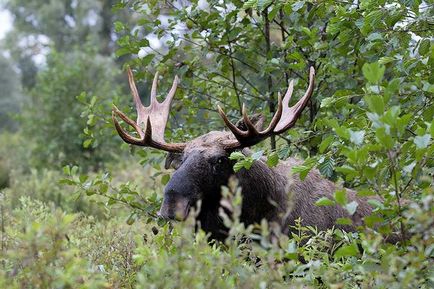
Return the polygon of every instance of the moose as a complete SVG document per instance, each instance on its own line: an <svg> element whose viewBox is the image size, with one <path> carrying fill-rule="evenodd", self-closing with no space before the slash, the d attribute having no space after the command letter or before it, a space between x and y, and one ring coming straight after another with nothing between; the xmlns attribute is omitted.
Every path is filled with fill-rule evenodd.
<svg viewBox="0 0 434 289"><path fill-rule="evenodd" d="M270 167L262 160L255 161L250 169L242 169L237 172L233 170L234 161L228 158L233 151L240 151L246 155L250 154L249 148L273 135L279 135L294 126L313 93L315 70L311 67L309 73L309 84L304 96L294 105L289 108L289 103L294 87L294 81L290 82L283 100L279 93L277 109L268 126L263 130L264 118L260 116L255 118L248 116L245 104L242 108L242 119L236 124L232 123L219 105L218 111L229 131L211 131L185 143L167 143L163 137L168 118L171 103L174 97L178 83L176 75L172 86L164 101L158 102L156 97L157 93L158 71L154 77L150 95L150 105L146 107L141 102L131 69L128 67L128 78L137 113L137 122L133 121L113 105L112 118L119 136L127 143L139 146L150 147L168 152L166 168L172 167L176 170L165 187L163 201L158 214L162 218L182 221L188 216L191 208L201 201L201 205L196 219L201 228L210 234L212 239L223 240L227 237L227 231L219 214L222 196L221 187L227 185L232 175L238 180L243 199L240 220L247 225L257 223L264 219L279 226L286 235L299 217L303 226L316 226L320 231L336 226L348 231L354 231L363 221L363 217L369 215L372 209L365 199L358 197L354 191L347 189L347 200L356 201L358 205L354 214L350 215L347 210L337 205L331 206L316 206L315 202L322 197L333 198L333 194L338 188L334 183L322 177L317 170L312 170L303 181L299 175L291 172L291 167L303 163L294 157L281 162L276 167ZM132 135L122 128L118 121L118 117L135 130L138 136ZM337 218L351 218L352 225L336 225Z"/></svg>

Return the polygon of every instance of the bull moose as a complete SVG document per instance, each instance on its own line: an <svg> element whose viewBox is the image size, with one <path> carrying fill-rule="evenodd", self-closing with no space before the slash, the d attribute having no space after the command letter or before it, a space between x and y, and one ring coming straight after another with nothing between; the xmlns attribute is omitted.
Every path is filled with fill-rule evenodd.
<svg viewBox="0 0 434 289"><path fill-rule="evenodd" d="M302 162L294 158L290 158L271 168L261 160L255 162L249 170L243 169L235 173L233 169L234 162L228 158L233 151L240 151L245 154L249 154L248 148L273 135L281 134L293 127L312 95L314 88L315 69L310 68L308 88L303 97L292 107L288 106L293 90L294 84L292 80L283 99L278 94L278 104L276 112L266 129L261 128L265 120L259 116L255 121L248 116L244 104L242 111L242 120L235 125L228 118L219 105L218 110L229 131L211 131L186 143L167 143L164 139L164 132L168 118L170 106L178 85L178 77L174 79L173 84L165 100L161 103L156 100L158 73L154 76L150 97L150 105L146 107L141 102L131 69L128 68L128 80L138 115L136 123L128 117L115 106L113 106L112 116L117 132L124 141L133 145L152 147L169 153L166 162L166 167L172 166L175 171L165 188L163 201L159 214L162 218L182 220L188 216L190 209L200 200L201 206L196 219L203 230L211 234L212 239L223 240L227 235L227 231L219 215L221 195L221 187L226 185L232 175L237 178L242 191L243 199L240 218L246 225L258 223L263 219L279 225L283 233L288 233L290 226L294 224L296 219L300 218L302 225L316 226L320 231L336 226L337 218L350 218L353 225L340 225L347 231L354 231L357 225L361 224L364 216L369 215L372 209L365 199L360 198L351 190L347 190L348 201L355 201L359 204L354 214L350 215L347 210L339 206L316 206L315 202L322 197L331 198L337 187L333 182L323 178L317 170L312 170L303 181L297 174L291 173L291 168ZM133 136L123 129L118 121L117 116L134 129L139 137Z"/></svg>

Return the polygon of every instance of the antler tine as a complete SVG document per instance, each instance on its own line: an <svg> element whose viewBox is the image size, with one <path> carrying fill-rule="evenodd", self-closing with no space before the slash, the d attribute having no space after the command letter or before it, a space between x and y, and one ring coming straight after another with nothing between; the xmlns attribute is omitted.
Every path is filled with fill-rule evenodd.
<svg viewBox="0 0 434 289"><path fill-rule="evenodd" d="M248 130L248 134L251 135L259 135L259 133L255 126L251 121L247 113L247 110L245 105L243 102L242 109L242 113L244 122Z"/></svg>
<svg viewBox="0 0 434 289"><path fill-rule="evenodd" d="M157 70L156 73L155 73L151 89L150 98L150 103L151 105L157 102L156 95L157 97L157 92L158 80L159 74Z"/></svg>
<svg viewBox="0 0 434 289"><path fill-rule="evenodd" d="M272 135L280 134L293 126L309 100L313 92L315 71L311 66L309 74L309 85L307 90L303 97L292 107L288 107L289 102L293 92L294 82L291 81L283 99L283 101L280 93L278 93L278 105L277 110L270 123L266 129L259 132L252 122L247 114L246 108L244 104L242 109L243 119L248 131L243 131L238 128L229 121L226 115L219 105L218 110L226 125L233 133L237 140L224 145L226 149L234 149L253 145Z"/></svg>
<svg viewBox="0 0 434 289"><path fill-rule="evenodd" d="M288 107L289 106L289 102L292 96L293 91L294 87L294 80L291 80L288 87L287 92L285 94L283 101L283 105L284 107Z"/></svg>
<svg viewBox="0 0 434 289"><path fill-rule="evenodd" d="M140 145L143 139L140 139L132 136L123 129L120 125L116 118L116 114L120 117L126 122L135 128L138 133L141 132L140 128L130 119L126 116L120 111L118 110L116 106L113 106L112 111L112 119L115 125L115 127L118 133L123 140L128 143L135 145Z"/></svg>
<svg viewBox="0 0 434 289"><path fill-rule="evenodd" d="M132 95L136 106L136 110L138 111L142 109L143 108L143 104L141 102L139 94L135 83L134 78L132 71L130 67L128 67L127 70L129 84L131 92ZM117 110L119 111L118 108Z"/></svg>
<svg viewBox="0 0 434 289"><path fill-rule="evenodd" d="M303 97L292 107L288 107L289 100L292 94L293 88L293 80L290 84L287 92L284 99L284 104L283 109L282 118L274 129L274 133L277 134L281 133L285 131L293 126L312 95L314 86L315 69L312 67L310 67L309 76L309 85Z"/></svg>
<svg viewBox="0 0 434 289"><path fill-rule="evenodd" d="M158 72L155 74L151 90L151 104L145 108L141 102L131 69L128 67L128 75L129 83L136 107L138 117L136 123L128 117L115 106L113 106L112 117L116 129L118 133L125 142L135 145L154 147L155 148L171 152L182 152L186 145L183 143L166 143L164 140L164 132L167 122L171 102L175 94L179 78L175 77L172 87L163 103L159 103L156 98L157 92ZM131 135L122 128L116 118L117 115L120 118L135 129L140 138L137 138Z"/></svg>
<svg viewBox="0 0 434 289"><path fill-rule="evenodd" d="M163 102L164 103L170 106L171 103L176 92L177 86L179 82L179 79L177 75L175 75L172 86L166 98Z"/></svg>
<svg viewBox="0 0 434 289"><path fill-rule="evenodd" d="M282 102L282 100L280 92L278 92L278 108L271 121L268 127L262 133L263 135L268 134L273 131L275 127L276 127L282 116L283 107Z"/></svg>
<svg viewBox="0 0 434 289"><path fill-rule="evenodd" d="M218 104L217 108L219 113L226 125L232 132L235 136L235 137L239 138L236 136L247 136L248 132L246 131L241 130L233 124L230 121L221 107Z"/></svg>

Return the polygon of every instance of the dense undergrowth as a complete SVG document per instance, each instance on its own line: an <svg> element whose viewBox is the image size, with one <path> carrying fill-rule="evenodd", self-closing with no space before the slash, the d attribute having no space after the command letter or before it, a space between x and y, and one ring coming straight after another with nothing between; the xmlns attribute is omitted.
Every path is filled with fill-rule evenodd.
<svg viewBox="0 0 434 289"><path fill-rule="evenodd" d="M98 174L92 174L82 181L89 184L86 188L64 185L65 179L80 181L78 175L69 178L57 171L47 170L38 171L32 170L26 174L13 170L9 177L10 187L1 190L1 259L0 288L289 288L381 288L431 288L434 282L432 265L434 249L433 236L433 192L423 195L406 210L404 224L412 238L398 245L385 243L383 235L368 229L359 233L347 233L334 229L319 233L313 228L298 227L292 236L275 235L270 239L272 229L264 222L254 227L245 228L238 220L241 198L235 182L231 182L223 192L231 205L232 216L224 216L225 222L231 228L231 235L225 243L218 244L210 243L203 231L196 232L192 216L184 223L163 223L152 217L162 198L152 196L161 186L153 187L157 182L138 177L147 171L138 166L128 168L128 174L118 173L109 183L111 187L107 191L126 186L154 205L148 212L136 212L133 223L131 215L136 198L124 198L125 206L118 201L108 205L111 201L99 191L84 197L84 193L91 190L103 176ZM126 170L124 162L106 169L115 173ZM148 174L153 174L154 170L148 170Z"/></svg>
<svg viewBox="0 0 434 289"><path fill-rule="evenodd" d="M2 271L0 279L3 288L235 288L286 288L290 286L302 288L310 287L329 288L429 288L432 284L432 236L432 197L422 198L420 206L414 206L408 223L414 236L405 247L385 244L380 234L349 234L336 230L317 232L312 228L299 228L299 234L293 238L281 235L276 243L270 243L267 225L263 223L261 229L263 236L256 234L234 221L232 239L223 244L209 244L203 231L195 235L192 219L184 224L165 225L139 220L128 226L122 213L112 213L112 218L100 218L92 215L93 212L73 212L56 208L50 199L40 201L28 196L22 196L14 208L2 206ZM16 191L12 188L3 192L2 201L8 201ZM300 242L307 235L307 231L315 235L302 246ZM251 236L258 242L242 242L243 235Z"/></svg>

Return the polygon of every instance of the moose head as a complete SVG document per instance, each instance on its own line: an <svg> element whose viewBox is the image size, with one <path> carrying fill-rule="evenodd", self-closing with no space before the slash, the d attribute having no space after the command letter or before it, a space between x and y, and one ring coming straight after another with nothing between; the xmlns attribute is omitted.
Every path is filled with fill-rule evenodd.
<svg viewBox="0 0 434 289"><path fill-rule="evenodd" d="M162 218L182 220L186 218L191 207L201 200L202 204L201 211L215 211L219 204L221 186L226 185L231 175L234 175L233 164L229 157L231 152L252 146L273 135L278 135L293 127L309 100L313 92L315 70L310 68L308 88L303 97L293 106L289 108L289 103L294 87L294 81L290 82L289 87L283 98L278 93L278 107L268 127L262 130L263 118L259 117L255 122L248 114L244 104L242 110L242 125L236 125L231 122L220 106L218 106L219 113L230 132L224 131L214 131L207 133L185 143L167 143L164 138L164 133L169 113L170 106L176 91L178 80L176 76L171 88L164 101L160 103L156 98L157 91L158 73L155 74L150 95L150 105L146 107L142 104L135 83L132 71L128 68L128 77L130 87L137 111L137 121L135 122L114 106L112 116L116 129L121 138L129 144L154 148L169 152L166 162L166 167L172 166L175 170L165 189L163 202L159 214ZM124 130L118 122L117 117L121 118L124 122L133 127L139 137L133 136ZM204 216L203 223L208 222ZM251 182L255 182L254 178Z"/></svg>

